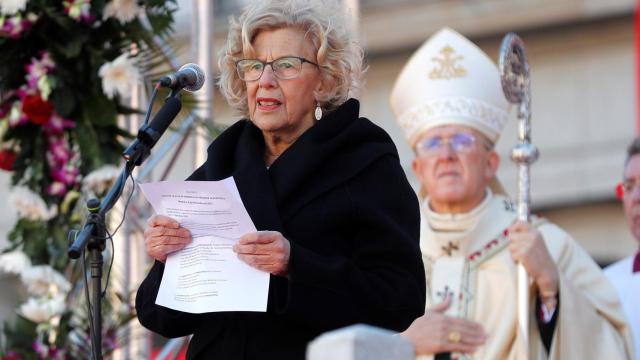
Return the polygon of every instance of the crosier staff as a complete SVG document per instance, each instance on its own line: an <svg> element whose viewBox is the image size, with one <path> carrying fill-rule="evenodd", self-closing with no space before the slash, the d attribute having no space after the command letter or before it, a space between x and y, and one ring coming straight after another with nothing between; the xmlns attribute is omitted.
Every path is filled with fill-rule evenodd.
<svg viewBox="0 0 640 360"><path fill-rule="evenodd" d="M525 222L530 222L530 165L538 159L538 149L531 142L531 95L529 69L524 43L519 36L514 33L508 33L503 39L499 56L499 66L503 91L508 102L518 106L518 144L512 149L511 158L518 166L518 186L517 207L518 221ZM529 330L529 281L527 273L523 265L518 263L517 270L518 326L524 340L524 345L528 348Z"/></svg>

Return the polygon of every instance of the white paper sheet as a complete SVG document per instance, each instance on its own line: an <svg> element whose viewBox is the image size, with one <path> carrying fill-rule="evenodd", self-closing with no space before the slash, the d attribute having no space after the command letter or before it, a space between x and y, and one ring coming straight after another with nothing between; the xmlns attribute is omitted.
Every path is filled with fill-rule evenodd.
<svg viewBox="0 0 640 360"><path fill-rule="evenodd" d="M195 313L226 311L266 311L269 283L269 274L253 268L238 259L232 248L242 235L257 231L242 202L234 181L232 177L219 181L169 181L140 184L143 193L154 209L156 213L172 217L191 232L194 241L183 249L168 256L157 298L156 304L184 312Z"/></svg>

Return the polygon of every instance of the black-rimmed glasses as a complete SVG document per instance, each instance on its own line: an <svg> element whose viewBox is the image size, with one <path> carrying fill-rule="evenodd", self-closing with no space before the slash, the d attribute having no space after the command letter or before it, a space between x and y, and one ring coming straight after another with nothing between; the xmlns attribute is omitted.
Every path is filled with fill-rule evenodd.
<svg viewBox="0 0 640 360"><path fill-rule="evenodd" d="M259 79L262 75L266 66L270 65L276 78L283 80L295 78L301 73L303 63L309 63L319 68L319 65L302 57L286 56L287 57L282 57L269 62L265 62L257 59L244 59L236 61L236 70L241 80L246 81L254 81Z"/></svg>

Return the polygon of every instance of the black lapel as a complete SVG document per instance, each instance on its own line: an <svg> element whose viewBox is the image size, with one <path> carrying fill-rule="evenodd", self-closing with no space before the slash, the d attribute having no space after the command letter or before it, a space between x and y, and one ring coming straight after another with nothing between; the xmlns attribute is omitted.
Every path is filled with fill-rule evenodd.
<svg viewBox="0 0 640 360"><path fill-rule="evenodd" d="M284 232L273 193L273 188L262 157L264 149L264 141L259 130L247 120L240 120L224 132L209 146L207 162L191 176L189 180L219 180L233 176L245 207L258 230L271 230Z"/></svg>
<svg viewBox="0 0 640 360"><path fill-rule="evenodd" d="M237 166L233 174L236 183L240 192L243 202L249 213L255 225L258 230L268 230L284 232L284 230L273 192L273 187L262 155L264 151L264 141L261 134L257 128L248 122L245 130L237 143L236 156Z"/></svg>
<svg viewBox="0 0 640 360"><path fill-rule="evenodd" d="M358 118L359 102L353 99L348 101L305 133L273 163L269 171L278 207L281 211L280 216L285 222L306 204L325 192L345 182L356 175L379 157L386 155L398 156L392 141L384 131L366 119Z"/></svg>

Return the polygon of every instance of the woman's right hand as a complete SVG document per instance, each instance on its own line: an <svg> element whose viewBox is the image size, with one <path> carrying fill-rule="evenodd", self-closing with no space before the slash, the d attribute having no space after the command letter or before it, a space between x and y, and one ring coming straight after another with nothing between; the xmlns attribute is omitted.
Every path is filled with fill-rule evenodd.
<svg viewBox="0 0 640 360"><path fill-rule="evenodd" d="M169 217L161 215L152 215L147 222L147 227L144 232L145 249L148 255L158 261L164 263L167 257L167 255L183 248L193 240L188 230L180 226L177 221Z"/></svg>
<svg viewBox="0 0 640 360"><path fill-rule="evenodd" d="M476 351L477 347L485 343L487 337L481 325L477 323L461 318L452 317L444 315L444 311L448 308L451 302L450 295L443 302L431 308L422 316L416 319L401 335L414 344L417 355L457 352L464 353L472 353Z"/></svg>

